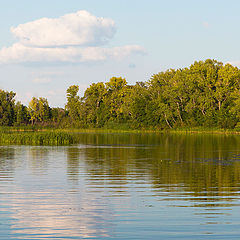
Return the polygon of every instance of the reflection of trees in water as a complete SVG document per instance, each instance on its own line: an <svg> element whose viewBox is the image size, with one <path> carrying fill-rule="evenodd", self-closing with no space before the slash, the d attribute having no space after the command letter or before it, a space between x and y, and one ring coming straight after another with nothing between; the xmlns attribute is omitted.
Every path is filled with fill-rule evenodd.
<svg viewBox="0 0 240 240"><path fill-rule="evenodd" d="M79 174L79 170L81 157L82 149L75 147L70 147L68 148L67 149L67 168L68 178L76 183L78 182Z"/></svg>
<svg viewBox="0 0 240 240"><path fill-rule="evenodd" d="M240 141L239 137L213 136L190 136L186 137L182 136L169 137L167 147L153 151L151 175L153 176L153 183L156 188L162 184L184 184L185 190L190 192L190 194L208 196L215 195L232 195L231 191L238 191L237 187L240 179L240 172L235 170L240 170L240 163L236 157L239 152L238 148ZM160 153L165 150L163 155Z"/></svg>
<svg viewBox="0 0 240 240"><path fill-rule="evenodd" d="M135 174L136 179L149 179L155 189L159 189L160 192L164 186L166 191L173 191L172 186L184 186L183 190L194 196L230 195L239 190L240 174L240 151L240 136L211 135L184 135L170 134L172 135L156 134L83 134L80 138L80 142L84 144L90 144L84 149L86 169L93 177L98 176L105 175L104 180L109 179L110 182L116 178L126 181L129 175ZM122 182L119 182L120 187Z"/></svg>
<svg viewBox="0 0 240 240"><path fill-rule="evenodd" d="M5 181L7 177L8 178L11 178L13 175L14 170L15 166L15 149L12 147L0 147L0 182L1 180Z"/></svg>
<svg viewBox="0 0 240 240"><path fill-rule="evenodd" d="M35 174L44 174L46 171L48 164L49 155L51 151L51 148L49 147L41 147L35 146L37 147L30 147L28 151L30 162L30 166L32 170Z"/></svg>

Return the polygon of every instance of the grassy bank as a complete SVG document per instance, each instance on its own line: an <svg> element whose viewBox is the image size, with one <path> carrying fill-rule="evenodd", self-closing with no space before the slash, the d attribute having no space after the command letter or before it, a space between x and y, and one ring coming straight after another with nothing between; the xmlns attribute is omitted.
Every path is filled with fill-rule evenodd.
<svg viewBox="0 0 240 240"><path fill-rule="evenodd" d="M228 129L215 128L197 127L187 127L171 128L173 129L167 128L163 129L159 128L122 128L114 127L92 128L79 128L75 127L71 128L59 128L32 126L28 126L24 127L0 127L0 133L21 132L56 132L60 133L64 132L73 133L78 133L83 132L81 133L94 132L127 132L134 132L138 133L145 132L154 132L165 133L180 132L205 133L203 132L210 133L231 133L240 134L240 128Z"/></svg>
<svg viewBox="0 0 240 240"><path fill-rule="evenodd" d="M204 133L209 134L240 134L240 129L228 129L210 128L196 127L194 128L185 128L165 129L160 129L154 128L156 129L151 128L147 129L148 128L140 129L127 129L107 128L96 128L80 129L76 128L70 129L59 129L53 130L58 132L79 133L193 133L200 134ZM44 131L43 129L39 131Z"/></svg>
<svg viewBox="0 0 240 240"><path fill-rule="evenodd" d="M240 131L236 130L228 129L221 129L199 128L184 128L161 130L163 129L116 129L98 128L86 129L68 129L30 128L21 128L9 127L0 128L0 144L3 145L9 144L26 145L67 145L74 144L78 143L78 139L77 134L80 133L157 133L191 134L240 134Z"/></svg>
<svg viewBox="0 0 240 240"><path fill-rule="evenodd" d="M52 133L58 134L63 133L67 133L71 135L73 133L125 133L123 132L130 133L204 133L227 134L240 134L240 129L225 129L215 128L195 127L191 128L187 127L168 129L148 128L135 129L127 128L124 129L120 128L65 128L33 127L0 127L0 134L5 133L12 133L10 134L17 133L39 133L40 136L42 132L43 133L47 134L45 135Z"/></svg>
<svg viewBox="0 0 240 240"><path fill-rule="evenodd" d="M6 132L6 131L0 133L0 144L4 145L7 144L28 145L69 145L77 142L75 135L73 134L68 133L64 132L57 132L51 131L35 132L15 131L10 131Z"/></svg>

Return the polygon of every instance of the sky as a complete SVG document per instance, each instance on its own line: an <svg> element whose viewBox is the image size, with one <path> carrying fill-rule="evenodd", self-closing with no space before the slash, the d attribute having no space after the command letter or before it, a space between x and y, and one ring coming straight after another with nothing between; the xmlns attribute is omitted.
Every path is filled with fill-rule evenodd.
<svg viewBox="0 0 240 240"><path fill-rule="evenodd" d="M72 85L79 85L80 89L79 93L80 97L91 83L106 82L113 76L125 78L130 85L138 81L148 81L152 75L170 68L181 68L190 66L193 62L210 58L226 63L230 62L234 65L240 66L240 51L239 46L240 32L239 28L240 18L240 0L204 0L200 1L186 0L171 0L167 1L157 0L45 0L38 1L26 0L18 1L14 0L0 1L0 88L7 91L13 91L17 93L16 99L27 105L33 96L47 98L51 107L64 107L66 100L66 89Z"/></svg>

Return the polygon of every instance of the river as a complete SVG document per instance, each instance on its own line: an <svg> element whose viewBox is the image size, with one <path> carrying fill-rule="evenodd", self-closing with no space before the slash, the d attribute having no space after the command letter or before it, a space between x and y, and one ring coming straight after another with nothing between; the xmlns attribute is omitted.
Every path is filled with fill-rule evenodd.
<svg viewBox="0 0 240 240"><path fill-rule="evenodd" d="M163 239L239 239L240 235L240 136L233 135L174 134L92 133L81 133L79 137L79 144L68 146L0 146L0 239L144 239L148 240Z"/></svg>

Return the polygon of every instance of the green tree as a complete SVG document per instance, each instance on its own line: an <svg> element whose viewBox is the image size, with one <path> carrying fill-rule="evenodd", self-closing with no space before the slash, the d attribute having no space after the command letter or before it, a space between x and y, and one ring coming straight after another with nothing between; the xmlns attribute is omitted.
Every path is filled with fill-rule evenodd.
<svg viewBox="0 0 240 240"><path fill-rule="evenodd" d="M16 123L15 124L19 126L19 125L26 124L29 122L29 116L27 107L22 104L22 103L18 101L15 106Z"/></svg>
<svg viewBox="0 0 240 240"><path fill-rule="evenodd" d="M15 104L15 99L14 99L16 94L13 91L9 92L2 90L0 90L0 125L3 126L12 126L15 121L15 110L14 112Z"/></svg>
<svg viewBox="0 0 240 240"><path fill-rule="evenodd" d="M121 77L112 77L109 82L106 83L107 92L104 99L104 103L108 106L109 118L110 121L122 121L124 117L123 112L123 107L124 99L128 92L127 88L127 84L126 79L125 79Z"/></svg>
<svg viewBox="0 0 240 240"><path fill-rule="evenodd" d="M104 104L104 98L106 94L106 88L104 83L100 82L98 83L94 83L88 88L86 90L82 99L83 102L85 106L84 111L84 116L86 116L85 120L86 120L88 124L99 127L99 126L103 126L105 124L106 118L105 119L106 114Z"/></svg>
<svg viewBox="0 0 240 240"><path fill-rule="evenodd" d="M146 124L147 118L147 107L150 103L150 96L149 91L146 84L143 82L137 82L136 85L127 87L128 93L125 97L123 107L123 113L125 117L125 119L130 120L134 127L144 127L147 123Z"/></svg>
<svg viewBox="0 0 240 240"><path fill-rule="evenodd" d="M33 97L29 104L28 109L30 117L30 120L33 126L34 123L41 122L47 122L51 117L51 110L48 103L48 100L45 98L40 97L39 99Z"/></svg>
<svg viewBox="0 0 240 240"><path fill-rule="evenodd" d="M153 75L149 82L148 82L151 99L149 105L147 106L147 110L148 124L154 126L163 127L165 126L171 128L177 124L177 116L176 107L174 104L174 100L175 94L171 97L172 92L174 93L176 86L172 88L172 84L174 84L173 78L176 74L176 70L171 69L170 70Z"/></svg>
<svg viewBox="0 0 240 240"><path fill-rule="evenodd" d="M69 112L69 116L71 119L71 120L75 122L75 123L80 121L80 110L81 104L80 97L77 95L79 90L79 86L75 85L71 85L67 90L67 103L65 107L65 109Z"/></svg>

